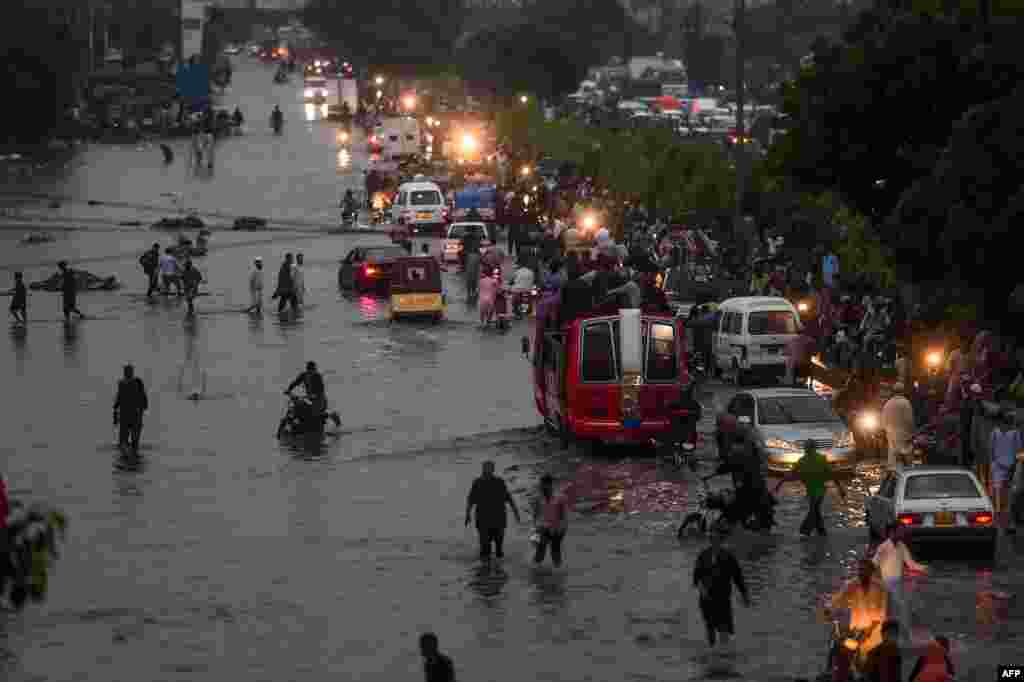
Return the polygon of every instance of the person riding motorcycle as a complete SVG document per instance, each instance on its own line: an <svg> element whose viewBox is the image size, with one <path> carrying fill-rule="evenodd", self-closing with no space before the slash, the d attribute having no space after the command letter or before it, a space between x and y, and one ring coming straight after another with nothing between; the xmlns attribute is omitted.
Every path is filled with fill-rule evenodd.
<svg viewBox="0 0 1024 682"><path fill-rule="evenodd" d="M357 204L352 189L347 189L341 203L342 213L343 218L349 215L355 215L357 212Z"/></svg>
<svg viewBox="0 0 1024 682"><path fill-rule="evenodd" d="M824 610L826 616L831 617L834 609L850 609L849 634L854 638L861 638L859 647L852 652L837 641L829 655L829 669L836 673L837 669L861 668L866 661L869 653L882 642L881 626L888 608L888 598L887 593L877 574L877 570L873 562L863 558L858 563L858 577L848 582L840 592L834 595ZM839 672L838 677L843 680L845 676Z"/></svg>
<svg viewBox="0 0 1024 682"><path fill-rule="evenodd" d="M728 458L723 459L716 471L716 475L731 474L736 488L736 505L726 513L731 523L743 523L755 515L758 526L765 530L769 530L773 522L772 509L776 503L767 486L760 457L749 443L735 443Z"/></svg>
<svg viewBox="0 0 1024 682"><path fill-rule="evenodd" d="M279 106L275 105L271 115L271 124L275 131L275 132L279 132L283 125L283 113Z"/></svg>
<svg viewBox="0 0 1024 682"><path fill-rule="evenodd" d="M284 393L290 397L295 388L301 385L306 393L306 400L298 403L304 411L299 415L303 424L315 423L316 419L324 419L326 415L327 401L323 377L319 372L315 362L311 361L306 363L306 368L287 388Z"/></svg>

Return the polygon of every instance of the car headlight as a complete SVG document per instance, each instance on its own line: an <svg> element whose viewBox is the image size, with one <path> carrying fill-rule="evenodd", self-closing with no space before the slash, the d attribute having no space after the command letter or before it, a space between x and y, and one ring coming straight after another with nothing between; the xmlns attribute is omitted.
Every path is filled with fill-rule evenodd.
<svg viewBox="0 0 1024 682"><path fill-rule="evenodd" d="M837 440L836 445L837 448L846 448L854 446L854 441L852 432L847 431Z"/></svg>
<svg viewBox="0 0 1024 682"><path fill-rule="evenodd" d="M794 443L780 439L770 438L765 441L765 448L772 450L795 450L799 451L801 449Z"/></svg>

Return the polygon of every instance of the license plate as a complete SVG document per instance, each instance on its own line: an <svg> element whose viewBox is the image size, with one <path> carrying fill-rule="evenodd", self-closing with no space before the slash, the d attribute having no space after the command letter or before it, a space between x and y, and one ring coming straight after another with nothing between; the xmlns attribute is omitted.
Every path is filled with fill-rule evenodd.
<svg viewBox="0 0 1024 682"><path fill-rule="evenodd" d="M403 309L418 309L436 307L441 305L441 294L406 294L397 296L396 304L396 308Z"/></svg>
<svg viewBox="0 0 1024 682"><path fill-rule="evenodd" d="M623 424L624 428L639 428L643 422L640 419L623 419Z"/></svg>
<svg viewBox="0 0 1024 682"><path fill-rule="evenodd" d="M428 220L432 218L433 214L430 212L418 212L416 215L417 219L424 220Z"/></svg>
<svg viewBox="0 0 1024 682"><path fill-rule="evenodd" d="M935 525L938 526L951 526L954 522L954 514L951 512L938 512L934 515Z"/></svg>

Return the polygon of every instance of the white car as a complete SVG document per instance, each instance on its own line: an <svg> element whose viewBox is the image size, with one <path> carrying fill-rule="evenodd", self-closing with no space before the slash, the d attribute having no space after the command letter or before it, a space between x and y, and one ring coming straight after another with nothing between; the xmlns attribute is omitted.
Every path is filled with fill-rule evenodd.
<svg viewBox="0 0 1024 682"><path fill-rule="evenodd" d="M942 542L963 542L982 548L987 559L993 557L996 550L997 534L992 503L973 472L957 467L921 466L906 468L888 473L878 488L873 489L865 501L866 521L872 539L881 536L888 524L895 521L909 530L911 543L917 547Z"/></svg>
<svg viewBox="0 0 1024 682"><path fill-rule="evenodd" d="M451 225L448 230L442 245L442 257L445 262L454 262L459 260L462 249L462 241L466 234L471 231L479 232L481 239L481 250L489 248L492 244L489 238L489 233L487 227L484 223L472 222L459 222Z"/></svg>

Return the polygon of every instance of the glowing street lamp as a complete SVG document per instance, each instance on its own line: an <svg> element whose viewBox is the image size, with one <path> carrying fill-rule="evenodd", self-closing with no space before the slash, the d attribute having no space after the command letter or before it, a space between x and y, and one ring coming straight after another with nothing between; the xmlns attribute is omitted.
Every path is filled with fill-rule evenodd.
<svg viewBox="0 0 1024 682"><path fill-rule="evenodd" d="M523 166L521 170L521 174L525 177L529 176L531 172L531 170L529 166Z"/></svg>
<svg viewBox="0 0 1024 682"><path fill-rule="evenodd" d="M582 224L585 230L588 231L592 230L596 224L596 219L592 214L588 214L583 217Z"/></svg>
<svg viewBox="0 0 1024 682"><path fill-rule="evenodd" d="M410 110L414 108L416 103L416 98L412 95L408 95L403 98L403 103L406 108Z"/></svg>
<svg viewBox="0 0 1024 682"><path fill-rule="evenodd" d="M527 95L522 95L520 98L520 102L525 105L526 104L527 104L529 99Z"/></svg>
<svg viewBox="0 0 1024 682"><path fill-rule="evenodd" d="M375 79L375 83L378 87L383 85L384 81L384 80L383 76L377 76Z"/></svg>
<svg viewBox="0 0 1024 682"><path fill-rule="evenodd" d="M376 93L376 99L381 99L383 95L383 93L381 90L377 90Z"/></svg>

